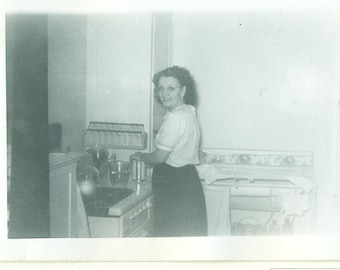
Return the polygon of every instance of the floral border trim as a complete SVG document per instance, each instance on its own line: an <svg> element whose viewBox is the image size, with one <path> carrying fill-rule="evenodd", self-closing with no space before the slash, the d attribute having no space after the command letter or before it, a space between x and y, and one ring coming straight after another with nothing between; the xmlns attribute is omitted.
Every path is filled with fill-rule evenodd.
<svg viewBox="0 0 340 270"><path fill-rule="evenodd" d="M294 154L290 153L284 154L267 154L269 153L263 154L236 153L224 154L208 153L203 150L201 157L201 163L219 163L235 165L253 165L262 166L285 167L313 167L313 156L307 153L305 154Z"/></svg>

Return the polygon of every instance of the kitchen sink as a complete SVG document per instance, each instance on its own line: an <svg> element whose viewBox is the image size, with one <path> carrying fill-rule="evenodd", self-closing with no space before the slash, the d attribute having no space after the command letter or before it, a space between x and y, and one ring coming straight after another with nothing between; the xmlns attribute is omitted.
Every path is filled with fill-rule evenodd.
<svg viewBox="0 0 340 270"><path fill-rule="evenodd" d="M104 217L108 216L109 210L112 206L116 204L126 198L134 192L133 190L125 188L111 188L97 187L91 195L83 197L86 213L89 216Z"/></svg>

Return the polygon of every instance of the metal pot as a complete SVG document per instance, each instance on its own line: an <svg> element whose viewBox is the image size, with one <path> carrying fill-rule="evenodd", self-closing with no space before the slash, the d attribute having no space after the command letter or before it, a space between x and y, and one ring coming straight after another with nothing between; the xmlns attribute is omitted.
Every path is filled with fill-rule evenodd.
<svg viewBox="0 0 340 270"><path fill-rule="evenodd" d="M146 172L145 163L139 160L134 159L130 161L130 167L131 179L138 182L140 181L144 181L146 178Z"/></svg>

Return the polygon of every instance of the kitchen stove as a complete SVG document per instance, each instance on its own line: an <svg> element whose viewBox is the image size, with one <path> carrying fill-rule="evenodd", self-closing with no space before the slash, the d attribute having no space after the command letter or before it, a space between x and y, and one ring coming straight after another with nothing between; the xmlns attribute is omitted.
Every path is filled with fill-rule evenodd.
<svg viewBox="0 0 340 270"><path fill-rule="evenodd" d="M94 238L125 237L133 237L150 236L153 230L153 198L150 178L142 182L132 181L132 179L126 179L126 181L112 181L105 167L99 175L98 181L92 181L94 177L91 175L83 180L79 180L80 189L89 227L90 237ZM84 174L92 173L92 154L88 154L79 165L80 178Z"/></svg>

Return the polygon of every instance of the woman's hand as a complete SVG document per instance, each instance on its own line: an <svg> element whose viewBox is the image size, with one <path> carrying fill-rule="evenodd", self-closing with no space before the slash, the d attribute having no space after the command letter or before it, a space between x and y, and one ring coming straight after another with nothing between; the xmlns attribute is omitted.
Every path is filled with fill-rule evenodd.
<svg viewBox="0 0 340 270"><path fill-rule="evenodd" d="M170 154L170 152L162 150L158 148L156 148L156 150L154 152L150 153L136 152L128 157L130 158L128 159L132 160L134 159L142 161L147 164L152 165L165 162L168 158Z"/></svg>
<svg viewBox="0 0 340 270"><path fill-rule="evenodd" d="M132 160L140 160L141 162L143 153L141 152L135 152L135 153L129 156L129 160L131 161Z"/></svg>

